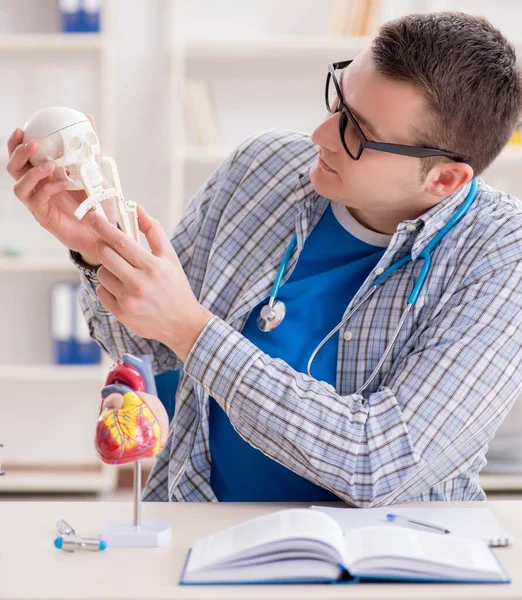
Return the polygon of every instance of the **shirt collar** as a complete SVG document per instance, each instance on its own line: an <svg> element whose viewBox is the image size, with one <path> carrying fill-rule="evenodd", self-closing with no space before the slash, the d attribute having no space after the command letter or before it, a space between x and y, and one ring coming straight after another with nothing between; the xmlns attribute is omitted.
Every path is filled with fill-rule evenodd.
<svg viewBox="0 0 522 600"><path fill-rule="evenodd" d="M458 206L460 206L467 196L471 186L471 182L469 182L448 196L420 216L416 219L401 222L397 228L397 232L408 231L408 225L416 225L417 233L411 251L412 259L415 260L429 242L446 224L451 218Z"/></svg>
<svg viewBox="0 0 522 600"><path fill-rule="evenodd" d="M295 189L296 197L296 202L299 208L299 212L309 208L314 204L315 200L319 197L312 186L310 178L310 166L308 166L298 173L298 181Z"/></svg>
<svg viewBox="0 0 522 600"><path fill-rule="evenodd" d="M463 202L470 190L471 182L469 182L415 219L402 221L397 227L395 235L408 233L407 240L411 240L411 236L415 236L411 252L414 261L426 245L442 228L450 219L457 207ZM319 197L312 186L309 175L310 166L298 173L298 183L296 188L298 211L309 209Z"/></svg>

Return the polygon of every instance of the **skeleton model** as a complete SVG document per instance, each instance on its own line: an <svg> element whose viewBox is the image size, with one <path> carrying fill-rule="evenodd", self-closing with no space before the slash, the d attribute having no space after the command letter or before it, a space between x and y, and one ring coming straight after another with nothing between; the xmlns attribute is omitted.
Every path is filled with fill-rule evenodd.
<svg viewBox="0 0 522 600"><path fill-rule="evenodd" d="M115 161L109 157L101 157L99 140L88 117L84 114L71 108L55 106L43 109L35 113L27 122L24 128L24 142L37 139L40 149L29 159L35 167L47 161L52 161L56 167L54 172L56 179L68 181L67 190L85 190L87 197L79 206L74 214L80 221L91 208L105 215L99 204L106 199L114 198L122 230L139 242L139 233L136 202L124 200L120 181Z"/></svg>

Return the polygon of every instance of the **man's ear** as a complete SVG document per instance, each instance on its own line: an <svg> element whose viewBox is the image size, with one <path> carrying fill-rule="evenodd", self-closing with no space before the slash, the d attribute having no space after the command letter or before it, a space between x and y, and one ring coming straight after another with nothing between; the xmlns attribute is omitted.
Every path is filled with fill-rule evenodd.
<svg viewBox="0 0 522 600"><path fill-rule="evenodd" d="M444 198L452 194L472 179L474 175L473 169L470 165L460 162L445 162L436 164L430 171L427 176L426 183L426 191L435 197Z"/></svg>

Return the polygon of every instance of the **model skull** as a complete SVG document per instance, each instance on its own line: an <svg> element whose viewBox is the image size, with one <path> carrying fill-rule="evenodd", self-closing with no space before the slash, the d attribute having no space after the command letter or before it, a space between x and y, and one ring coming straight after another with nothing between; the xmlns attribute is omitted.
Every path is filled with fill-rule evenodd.
<svg viewBox="0 0 522 600"><path fill-rule="evenodd" d="M35 113L27 122L24 128L24 141L37 140L39 144L38 151L29 159L35 167L47 161L53 161L56 167L54 172L57 179L69 181L67 190L78 190L85 189L85 184L80 174L80 170L85 163L89 163L88 168L91 184L95 186L103 183L103 174L100 165L100 146L99 141L90 121L85 114L71 108L55 106L43 109Z"/></svg>
<svg viewBox="0 0 522 600"><path fill-rule="evenodd" d="M39 148L29 160L35 167L49 160L55 164L54 174L57 179L67 181L67 190L85 190L87 196L74 211L74 216L80 220L92 209L106 216L100 203L113 199L117 209L121 228L139 243L139 227L137 213L137 202L124 200L122 188L116 164L113 158L107 156L101 157L99 141L90 121L85 114L67 107L50 107L36 112L27 122L24 128L24 143L33 140L38 140Z"/></svg>

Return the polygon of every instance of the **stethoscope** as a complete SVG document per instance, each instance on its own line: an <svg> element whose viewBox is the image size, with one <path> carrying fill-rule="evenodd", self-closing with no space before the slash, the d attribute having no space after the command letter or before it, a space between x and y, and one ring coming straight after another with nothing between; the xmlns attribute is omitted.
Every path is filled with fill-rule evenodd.
<svg viewBox="0 0 522 600"><path fill-rule="evenodd" d="M391 350L399 334L408 315L415 304L423 287L431 266L431 253L444 237L466 214L477 195L477 180L473 178L467 197L448 222L420 253L418 258L425 260L421 271L407 300L406 307L401 317L398 325L380 360L371 375L355 394L361 394L375 378ZM281 323L287 311L284 302L277 299L282 279L293 251L297 243L297 236L295 232L280 264L267 305L263 306L257 319L258 328L264 332L271 332ZM391 265L375 278L372 286L363 298L356 304L336 327L324 338L311 355L307 367L307 373L311 377L311 365L316 355L323 346L374 293L386 277L406 264L413 260L411 254L400 259Z"/></svg>

